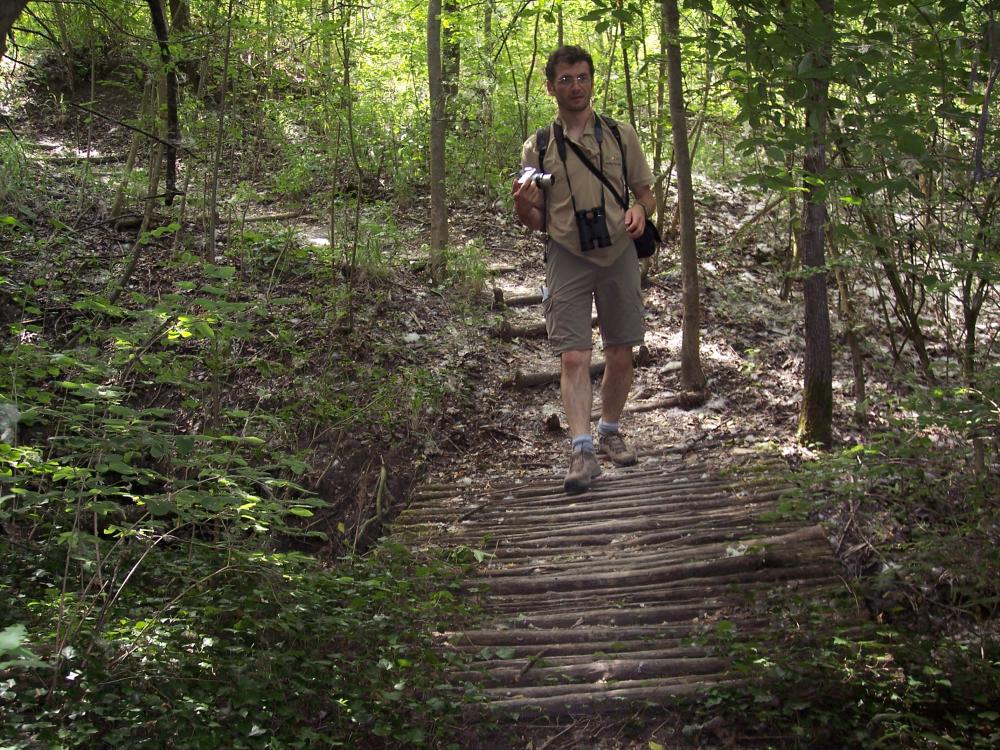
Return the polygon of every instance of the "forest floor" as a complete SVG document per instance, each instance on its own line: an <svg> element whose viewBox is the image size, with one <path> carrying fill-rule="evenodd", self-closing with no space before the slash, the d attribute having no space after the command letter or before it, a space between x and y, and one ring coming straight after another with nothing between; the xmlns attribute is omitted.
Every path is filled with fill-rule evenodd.
<svg viewBox="0 0 1000 750"><path fill-rule="evenodd" d="M304 387L299 374L310 383L325 377L347 377L339 358L353 358L359 366L431 372L447 385L434 403L414 403L411 429L288 433L290 446L311 451L310 483L335 505L311 527L342 541L318 552L335 556L347 546L338 530L346 519L354 530L371 511L382 466L397 509L415 484L466 483L485 488L549 470L555 480L565 473L569 441L555 384L521 389L508 383L515 371L553 371L558 367L543 338L502 339L496 332L504 313L494 305L494 287L506 296L536 293L544 278L540 239L516 224L505 202L473 197L452 200L449 242L457 249L475 247L491 271L466 289L432 284L424 272L429 209L424 196L388 204L395 231L381 246L385 273L356 280L356 292L378 292L378 308L359 306L347 329L339 316L301 312L300 365L264 379L247 367L231 374L224 399L234 405L265 394L258 403L279 405ZM789 295L782 295L785 238L778 216L788 211L785 204L743 233L740 228L757 217L766 203L736 186L703 178L695 181L701 305L701 356L708 382L706 403L692 409L656 409L628 416L622 430L640 448L665 448L721 470L750 456L780 457L791 469L817 456L795 441L803 371L802 301L794 284ZM636 372L631 404L651 403L680 392L681 282L676 241L669 239L648 270L645 293L648 355ZM586 719L558 729L524 726L519 748L562 748L741 747L732 730L715 722L706 735L700 726L686 733L684 717L663 717L653 724L622 716L616 719ZM71 109L54 118L52 101L25 107L30 121L16 123L19 133L34 133L26 148L52 181L66 185L65 200L90 200L73 193L87 156L122 156L127 149L127 133L114 127L87 132L80 112ZM111 281L128 258L124 251L136 238L102 221L108 207L95 203L79 206L77 227L89 254L53 271L46 257L24 258L14 274L22 278L88 277L96 288ZM882 553L868 539L890 539L902 533L903 521L854 507L824 519L848 575L857 575L883 563ZM851 369L834 309L834 425L839 447L863 442L868 429L887 424L888 415L873 405L865 432L854 427ZM154 299L171 286L169 238L151 241L130 282L130 292ZM890 404L901 366L888 351L872 346L868 387L873 404ZM265 225L277 235L292 230L303 253L322 247L327 234L323 218L305 209L302 216ZM231 249L219 262L253 264L253 255L237 248L251 225L234 222L220 234L221 247ZM293 271L275 278L274 295L300 293L312 280ZM276 199L239 207L246 219L287 209ZM512 308L505 313L509 322L524 324L541 320L536 308ZM24 201L41 226L46 220L45 196ZM48 323L57 328L76 315L67 307ZM269 344L254 341L244 357L258 357ZM190 224L187 241L200 246L199 226ZM163 405L162 393L155 392L148 405Z"/></svg>

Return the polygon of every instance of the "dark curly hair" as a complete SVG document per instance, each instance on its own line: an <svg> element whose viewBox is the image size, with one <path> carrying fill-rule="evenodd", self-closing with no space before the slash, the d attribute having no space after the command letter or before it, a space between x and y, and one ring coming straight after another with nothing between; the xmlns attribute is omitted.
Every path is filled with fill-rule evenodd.
<svg viewBox="0 0 1000 750"><path fill-rule="evenodd" d="M582 61L586 62L590 70L591 78L594 74L594 66L592 57L586 50L581 47L574 45L564 45L551 53L548 58L545 68L545 73L546 77L549 82L554 82L555 76L556 65L563 64L573 65Z"/></svg>

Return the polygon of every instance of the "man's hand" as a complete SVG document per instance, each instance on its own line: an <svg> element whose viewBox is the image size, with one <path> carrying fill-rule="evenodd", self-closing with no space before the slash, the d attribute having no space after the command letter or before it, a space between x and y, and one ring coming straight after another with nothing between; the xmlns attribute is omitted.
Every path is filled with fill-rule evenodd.
<svg viewBox="0 0 1000 750"><path fill-rule="evenodd" d="M543 217L544 198L542 190L530 179L522 183L515 180L512 186L512 192L514 199L515 210L520 220L528 227L535 230L541 230Z"/></svg>
<svg viewBox="0 0 1000 750"><path fill-rule="evenodd" d="M626 212L624 220L625 228L629 236L633 239L637 239L643 234L646 221L646 212L642 205L636 203Z"/></svg>

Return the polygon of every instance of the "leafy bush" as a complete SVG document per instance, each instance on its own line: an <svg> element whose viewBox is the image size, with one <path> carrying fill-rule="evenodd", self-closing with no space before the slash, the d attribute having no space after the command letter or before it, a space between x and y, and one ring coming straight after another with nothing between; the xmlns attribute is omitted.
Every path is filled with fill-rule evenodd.
<svg viewBox="0 0 1000 750"><path fill-rule="evenodd" d="M200 540L169 541L129 582L114 580L94 595L66 590L56 555L37 549L33 558L4 546L0 622L11 623L0 636L0 689L0 723L5 747L80 746L218 748L386 747L434 745L452 730L461 698L438 685L442 663L431 645L431 633L454 607L449 587L438 582L445 568L430 560L417 565L400 548L384 547L370 558L345 560L330 570L304 554L218 550ZM139 548L119 553L122 571L139 563ZM20 574L26 562L37 567L29 577Z"/></svg>
<svg viewBox="0 0 1000 750"><path fill-rule="evenodd" d="M444 397L440 378L420 367L400 366L390 343L368 347L358 361L323 348L328 339L303 337L305 325L322 332L342 301L341 286L298 293L302 273L327 274L286 238L247 237L271 255L238 268L177 256L155 297L129 290L117 300L79 288L8 278L11 299L32 317L14 322L0 357L5 380L0 386L17 412L17 436L0 447L0 747L355 747L444 746L464 696L440 685L443 664L430 635L463 612L452 595L454 568L433 559L413 559L401 548L381 543L368 557L347 556L331 565L298 550L350 546L317 528L350 533L337 513L335 492L322 498L309 488L316 477L299 437L320 424L333 433L354 430L371 438L421 428L425 410ZM358 316L370 320L381 301L376 293L358 303ZM49 306L61 311L55 326Z"/></svg>
<svg viewBox="0 0 1000 750"><path fill-rule="evenodd" d="M743 642L733 648L740 667L751 677L745 686L718 690L698 709L708 720L722 713L729 716L747 740L767 739L767 745L794 748L995 748L1000 740L997 706L1000 702L1000 649L943 638L915 638L884 628L863 635L841 634L825 640L789 639L778 649L770 648L766 659L755 644ZM699 734L708 721L687 727L688 734Z"/></svg>

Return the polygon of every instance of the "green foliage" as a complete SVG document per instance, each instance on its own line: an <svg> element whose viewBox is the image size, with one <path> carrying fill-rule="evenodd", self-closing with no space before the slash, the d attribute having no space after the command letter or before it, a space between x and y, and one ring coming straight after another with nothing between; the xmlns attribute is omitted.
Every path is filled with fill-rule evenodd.
<svg viewBox="0 0 1000 750"><path fill-rule="evenodd" d="M288 549L347 546L318 529L347 529L332 496L322 498L308 488L316 476L298 436L321 428L336 435L354 430L370 438L426 429L427 416L446 397L440 376L399 362L397 343L372 344L356 362L302 334L305 327L328 335L348 299L341 284L300 285L331 278L327 259L311 257L293 236L248 229L230 251L235 264L212 264L183 253L175 258L155 300L133 291L116 300L84 289L78 276L69 290L58 276L5 280L12 300L30 316L13 323L0 357L5 380L0 388L19 409L18 441L0 444L0 740L4 746L157 746L168 736L184 747L363 747L442 746L464 697L440 686L442 665L429 636L459 615L452 563L411 559L399 548L381 544L369 557L340 559L334 565ZM352 299L357 317L388 316L383 291L375 288L366 300ZM168 241L176 226L148 232L149 246ZM53 305L68 316L61 327L49 326Z"/></svg>
<svg viewBox="0 0 1000 750"><path fill-rule="evenodd" d="M746 686L716 690L699 710L708 718L724 714L748 737L782 737L781 747L798 748L992 748L1000 741L996 707L1000 698L1000 653L994 645L983 650L976 644L957 643L949 639L906 636L884 628L864 635L846 633L818 641L804 638L783 643L780 649L768 648L769 657L763 658L759 643L748 642L735 633L729 647L749 681ZM685 731L697 735L703 724L691 724Z"/></svg>
<svg viewBox="0 0 1000 750"><path fill-rule="evenodd" d="M963 441L949 442L946 431L932 430L925 437L911 424L900 422L893 431L872 436L867 444L854 446L805 465L792 478L800 487L786 499L787 510L811 510L812 514L848 525L843 547L857 550L846 560L859 573L868 575L861 580L878 615L887 619L940 625L958 615L966 621L981 622L1000 612L1000 590L996 586L995 571L1000 569L1000 553L991 540L1000 526L997 508L990 499L997 494L996 478L976 476L970 467L971 453Z"/></svg>
<svg viewBox="0 0 1000 750"><path fill-rule="evenodd" d="M489 271L486 256L479 242L473 241L461 247L449 247L442 253L450 296L457 302L464 303L482 292L489 277Z"/></svg>
<svg viewBox="0 0 1000 750"><path fill-rule="evenodd" d="M39 550L34 560L0 547L5 574L0 580L0 622L16 622L0 632L0 737L6 747L155 746L267 748L439 746L453 728L461 697L438 687L442 663L432 648L430 634L455 607L447 580L449 571L433 560L413 561L399 548L385 547L369 558L344 560L331 570L302 554L254 552L237 548L223 552L202 541L195 544L173 541L115 597L96 608L92 597L62 590L59 557ZM51 630L60 613L78 628ZM141 551L122 552L124 566L134 564ZM19 573L27 562L34 571L29 577Z"/></svg>
<svg viewBox="0 0 1000 750"><path fill-rule="evenodd" d="M30 171L21 146L10 134L5 132L0 134L0 174L4 175L0 183L0 204L5 212L11 211L20 205L26 188L29 183ZM9 219L5 221L0 221L0 238L13 223L15 217L8 217L0 216L0 220Z"/></svg>

